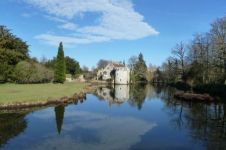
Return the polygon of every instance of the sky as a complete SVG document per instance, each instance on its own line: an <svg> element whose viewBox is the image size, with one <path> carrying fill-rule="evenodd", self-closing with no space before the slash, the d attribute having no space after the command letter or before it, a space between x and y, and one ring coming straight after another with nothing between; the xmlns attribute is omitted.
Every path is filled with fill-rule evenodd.
<svg viewBox="0 0 226 150"><path fill-rule="evenodd" d="M81 66L95 67L99 59L103 59L117 61L128 61L129 57L142 53L147 64L160 65L170 56L171 50L177 43L182 41L188 44L192 39L193 35L197 33L204 33L210 31L210 24L217 18L226 16L226 0L0 0L0 25L4 25L11 30L12 33L21 38L28 43L31 56L40 59L44 57L50 59L56 56L59 42L63 41L64 47L65 55L73 58L80 62Z"/></svg>

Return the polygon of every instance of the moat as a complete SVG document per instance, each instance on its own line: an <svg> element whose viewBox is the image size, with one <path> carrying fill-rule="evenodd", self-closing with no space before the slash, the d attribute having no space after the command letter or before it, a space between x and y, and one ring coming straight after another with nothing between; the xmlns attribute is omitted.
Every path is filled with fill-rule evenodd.
<svg viewBox="0 0 226 150"><path fill-rule="evenodd" d="M174 88L148 85L137 85L132 87L126 86L117 86L113 88L104 87L98 88L94 94L87 94L86 99L80 102L64 106L51 107L30 112L26 112L0 113L0 149L7 150L33 150L52 149L57 150L66 149L107 149L111 150L126 149L195 149L199 150L206 149L225 149L226 145L226 104L222 102L214 103L198 103L181 101L173 98Z"/></svg>

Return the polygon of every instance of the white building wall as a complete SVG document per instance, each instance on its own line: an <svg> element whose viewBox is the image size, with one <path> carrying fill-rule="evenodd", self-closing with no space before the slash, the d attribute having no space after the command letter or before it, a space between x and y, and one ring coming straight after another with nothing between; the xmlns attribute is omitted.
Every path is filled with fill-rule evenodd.
<svg viewBox="0 0 226 150"><path fill-rule="evenodd" d="M116 69L115 80L115 84L122 84L126 85L129 84L130 78L130 73L129 69L124 67L125 68L118 68Z"/></svg>

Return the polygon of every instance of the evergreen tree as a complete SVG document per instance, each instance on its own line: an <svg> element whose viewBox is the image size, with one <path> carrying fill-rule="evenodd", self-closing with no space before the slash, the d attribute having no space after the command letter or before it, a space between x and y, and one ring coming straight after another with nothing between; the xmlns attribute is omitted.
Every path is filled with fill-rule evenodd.
<svg viewBox="0 0 226 150"><path fill-rule="evenodd" d="M66 70L65 61L64 55L63 46L62 42L60 42L58 50L57 58L55 67L54 78L54 82L59 83L64 83L64 82L66 78L66 73L65 75Z"/></svg>
<svg viewBox="0 0 226 150"><path fill-rule="evenodd" d="M71 74L73 76L77 74L81 73L81 70L79 62L74 59L69 57L70 56L66 56L65 59L66 68L66 72L67 74Z"/></svg>
<svg viewBox="0 0 226 150"><path fill-rule="evenodd" d="M141 52L138 57L138 61L136 63L134 67L134 73L135 81L145 81L145 82L147 81L146 77L147 71L147 67L145 62L143 58L143 54Z"/></svg>

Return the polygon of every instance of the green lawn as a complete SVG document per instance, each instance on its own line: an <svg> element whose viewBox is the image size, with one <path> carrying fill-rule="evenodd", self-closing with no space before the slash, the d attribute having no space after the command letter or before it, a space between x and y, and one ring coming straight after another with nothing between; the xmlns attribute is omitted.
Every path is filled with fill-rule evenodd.
<svg viewBox="0 0 226 150"><path fill-rule="evenodd" d="M85 83L71 83L59 84L55 84L49 83L51 84L0 84L0 104L3 103L25 102L34 101L45 101L49 98L59 98L65 96L71 96L75 93L79 93L86 85Z"/></svg>

